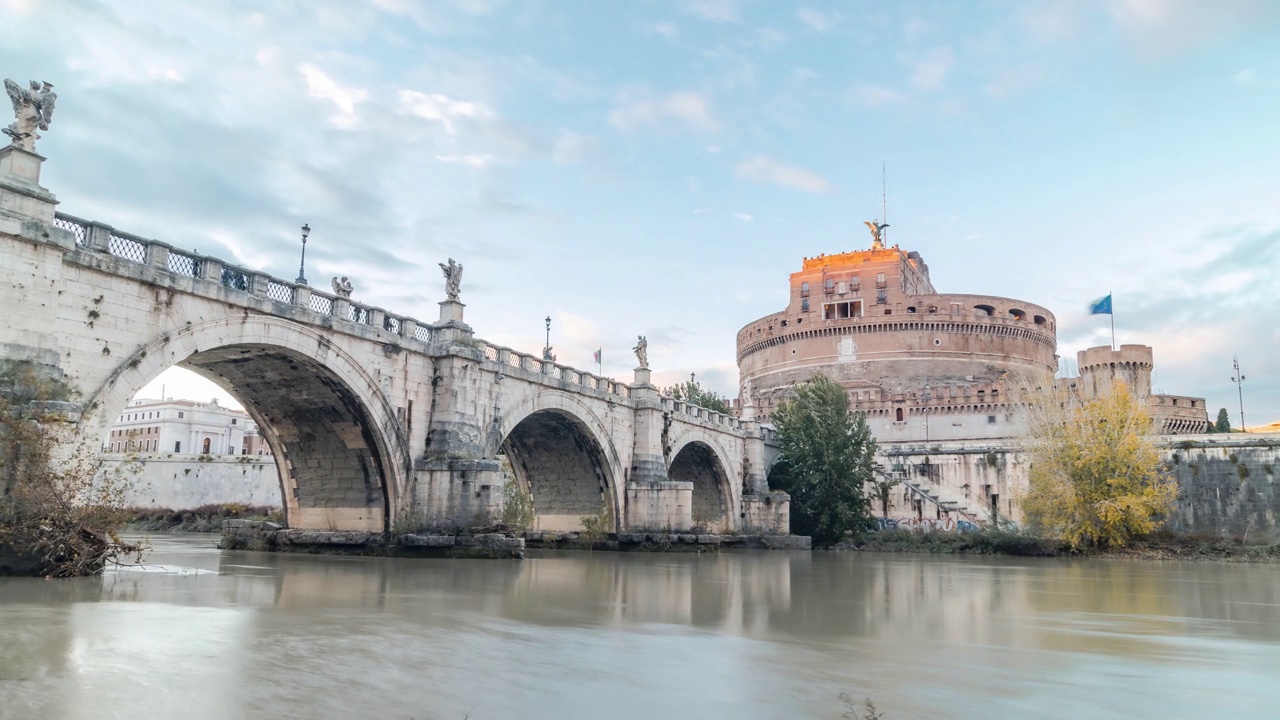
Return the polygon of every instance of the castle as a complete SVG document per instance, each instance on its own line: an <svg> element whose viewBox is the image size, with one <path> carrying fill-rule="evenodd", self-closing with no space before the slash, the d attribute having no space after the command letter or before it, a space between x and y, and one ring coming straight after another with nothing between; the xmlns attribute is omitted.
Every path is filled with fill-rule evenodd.
<svg viewBox="0 0 1280 720"><path fill-rule="evenodd" d="M1017 515L1011 496L1025 481L1025 472L1009 471L1008 456L1029 430L1022 397L1028 383L1046 382L1087 401L1120 380L1147 403L1158 428L1165 434L1206 432L1209 423L1203 398L1151 393L1152 348L1139 345L1091 348L1078 354L1079 376L1049 380L1059 369L1055 317L1047 308L1022 300L988 295L937 293L921 254L881 243L878 226L873 226L872 248L804 259L800 271L791 274L787 308L749 323L737 333L737 360L742 386L740 405L750 404L757 419L765 423L793 386L821 372L848 389L852 409L863 412L880 446L881 464L908 478L913 464L903 459L923 456L925 467L914 470L931 482L905 483L901 501L919 517L931 506L940 518L949 508L976 515L986 511ZM952 460L964 476L951 484L967 495L942 502L928 485L946 484L939 476ZM964 454L981 456L983 472L973 477Z"/></svg>

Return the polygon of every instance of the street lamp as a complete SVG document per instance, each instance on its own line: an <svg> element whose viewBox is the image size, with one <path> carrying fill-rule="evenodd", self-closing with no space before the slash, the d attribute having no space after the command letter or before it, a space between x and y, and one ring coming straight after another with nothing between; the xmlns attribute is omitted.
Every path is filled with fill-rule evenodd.
<svg viewBox="0 0 1280 720"><path fill-rule="evenodd" d="M543 359L547 361L554 361L554 357L551 353L551 348L549 340L549 335L551 324L551 320L550 316L545 317L546 337L546 341L543 352Z"/></svg>
<svg viewBox="0 0 1280 720"><path fill-rule="evenodd" d="M1242 383L1246 378L1241 372L1237 356L1233 356L1234 375L1230 380L1237 384L1240 411L1241 421L1241 431L1245 432L1245 423L1243 411L1242 388Z"/></svg>
<svg viewBox="0 0 1280 720"><path fill-rule="evenodd" d="M309 224L304 224L301 228L302 250L300 264L299 275L295 282L301 285L307 284L304 271L305 261L305 250L307 241L310 231Z"/></svg>

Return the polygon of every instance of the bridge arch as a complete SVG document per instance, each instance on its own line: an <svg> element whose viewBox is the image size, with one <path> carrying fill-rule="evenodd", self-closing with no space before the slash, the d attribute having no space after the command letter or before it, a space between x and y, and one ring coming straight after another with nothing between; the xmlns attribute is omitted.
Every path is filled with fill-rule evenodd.
<svg viewBox="0 0 1280 720"><path fill-rule="evenodd" d="M695 525L713 533L730 532L735 528L739 510L736 500L737 465L732 462L732 456L715 435L695 426L688 426L672 437L667 473L670 480L691 482L693 486L691 514Z"/></svg>
<svg viewBox="0 0 1280 720"><path fill-rule="evenodd" d="M243 404L275 451L287 521L293 527L345 530L386 530L404 496L409 474L408 440L384 391L359 362L314 328L273 316L247 315L207 321L172 330L124 359L95 390L86 389L86 409L79 425L80 441L97 443L129 400L163 370L176 365L194 371L230 392Z"/></svg>
<svg viewBox="0 0 1280 720"><path fill-rule="evenodd" d="M621 527L623 467L607 425L587 403L573 395L538 387L513 407L504 411L485 449L491 454L505 453L517 482L532 495L536 530L573 531L581 528L581 518L598 514L607 507L611 518L611 530L616 531Z"/></svg>

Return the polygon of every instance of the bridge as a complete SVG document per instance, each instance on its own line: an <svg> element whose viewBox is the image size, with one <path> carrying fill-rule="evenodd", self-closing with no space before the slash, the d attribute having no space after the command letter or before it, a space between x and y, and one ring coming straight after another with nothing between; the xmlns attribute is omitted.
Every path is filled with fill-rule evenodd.
<svg viewBox="0 0 1280 720"><path fill-rule="evenodd" d="M421 321L56 211L57 198L38 183L42 157L15 145L0 150L0 295L10 312L0 336L0 361L27 363L75 389L66 417L65 449L99 447L112 422L141 389L168 367L181 366L208 378L241 400L276 454L288 526L299 529L387 531L401 518L423 527L464 527L492 522L502 514L505 484L510 477L532 496L535 530L575 530L584 517L606 517L614 531L701 529L709 533L788 533L788 496L768 491L765 474L776 453L768 435L748 411L739 419L662 396L642 366L627 384L484 341L465 323L463 302L446 297L434 322Z"/></svg>

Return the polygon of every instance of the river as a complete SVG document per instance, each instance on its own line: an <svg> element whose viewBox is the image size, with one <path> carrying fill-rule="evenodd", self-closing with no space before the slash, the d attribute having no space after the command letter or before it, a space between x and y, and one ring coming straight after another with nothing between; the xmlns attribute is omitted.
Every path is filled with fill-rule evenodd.
<svg viewBox="0 0 1280 720"><path fill-rule="evenodd" d="M839 693L872 698L888 720L919 717L1202 718L1280 716L1280 566L1230 564L746 551L704 555L534 552L524 561L395 559L221 552L207 534L154 536L148 567L77 580L0 579L0 719L323 718L435 719L590 718L840 718Z"/></svg>

